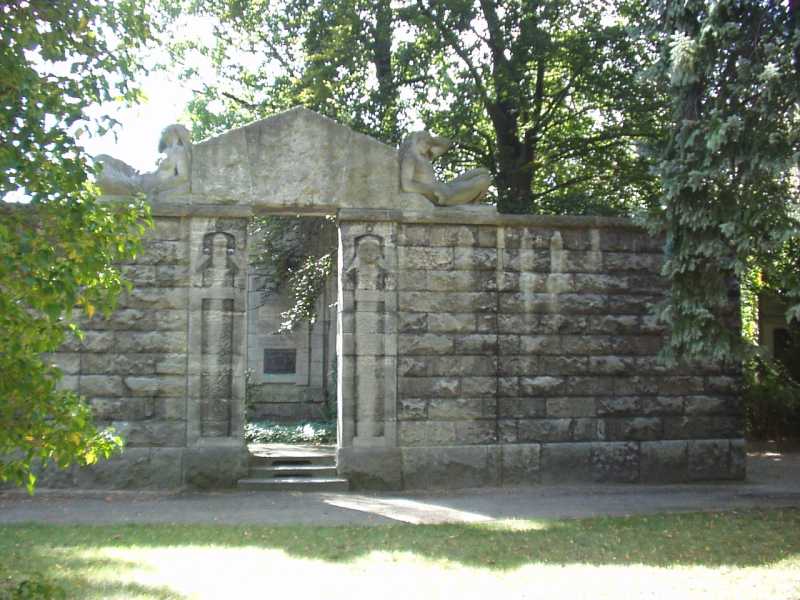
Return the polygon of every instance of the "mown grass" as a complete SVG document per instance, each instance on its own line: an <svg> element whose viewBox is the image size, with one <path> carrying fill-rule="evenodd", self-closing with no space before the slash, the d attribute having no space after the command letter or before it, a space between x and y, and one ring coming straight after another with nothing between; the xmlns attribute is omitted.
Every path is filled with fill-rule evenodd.
<svg viewBox="0 0 800 600"><path fill-rule="evenodd" d="M790 600L800 599L800 510L780 510L690 514L552 521L511 521L477 524L358 527L163 525L83 526L24 525L0 526L0 589L10 590L27 579L42 580L64 591L66 598L98 599L257 598L485 598L492 595L504 598L719 598Z"/></svg>

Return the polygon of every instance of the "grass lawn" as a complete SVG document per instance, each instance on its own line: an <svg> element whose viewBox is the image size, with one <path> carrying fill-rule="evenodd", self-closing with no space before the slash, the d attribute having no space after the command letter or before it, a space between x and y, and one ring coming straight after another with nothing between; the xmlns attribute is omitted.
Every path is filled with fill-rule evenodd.
<svg viewBox="0 0 800 600"><path fill-rule="evenodd" d="M510 521L488 524L440 525L401 525L366 527L288 527L181 525L70 526L40 525L0 526L0 599L26 579L40 580L65 592L63 597L84 599L277 598L332 600L342 598L409 599L430 598L498 600L507 598L580 599L676 598L786 600L800 599L800 509L549 521Z"/></svg>

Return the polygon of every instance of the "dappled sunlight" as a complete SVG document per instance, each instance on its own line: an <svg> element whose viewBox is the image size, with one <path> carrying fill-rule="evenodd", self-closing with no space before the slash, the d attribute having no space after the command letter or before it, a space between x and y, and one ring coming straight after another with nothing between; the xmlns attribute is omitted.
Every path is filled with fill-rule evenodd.
<svg viewBox="0 0 800 600"><path fill-rule="evenodd" d="M425 502L403 498L380 498L350 494L330 495L325 499L325 503L336 507L365 512L411 524L425 524L455 522L468 523L490 522L494 519L489 516Z"/></svg>
<svg viewBox="0 0 800 600"><path fill-rule="evenodd" d="M468 567L446 559L431 559L412 550L396 551L373 550L348 563L334 563L312 558L298 558L283 551L254 545L241 547L209 546L133 547L102 547L76 554L85 565L104 564L81 574L93 583L98 595L86 598L259 598L281 593L306 598L323 597L329 600L360 598L377 594L383 599L434 598L485 598L489 595L519 598L576 599L661 598L714 599L794 599L800 588L797 581L798 561L785 561L771 568L650 567L642 565L588 565L584 564L542 565L533 558L521 567L498 572L478 566ZM133 583L142 590L161 590L155 594L125 595L107 595L115 585L125 586ZM113 566L117 560L124 567Z"/></svg>
<svg viewBox="0 0 800 600"><path fill-rule="evenodd" d="M536 531L541 531L547 529L552 525L552 521L541 521L517 519L506 519L485 523L483 527L490 530L515 532Z"/></svg>
<svg viewBox="0 0 800 600"><path fill-rule="evenodd" d="M31 525L0 526L0 567L18 580L42 572L77 599L138 599L320 597L330 600L379 596L383 600L418 598L478 598L615 599L621 598L680 599L795 600L800 597L800 510L781 510L540 521L519 520L487 521L477 514L473 523L421 525L395 524L373 527L165 525L73 526ZM427 505L401 502L376 508L412 518ZM426 510L443 509L432 503Z"/></svg>

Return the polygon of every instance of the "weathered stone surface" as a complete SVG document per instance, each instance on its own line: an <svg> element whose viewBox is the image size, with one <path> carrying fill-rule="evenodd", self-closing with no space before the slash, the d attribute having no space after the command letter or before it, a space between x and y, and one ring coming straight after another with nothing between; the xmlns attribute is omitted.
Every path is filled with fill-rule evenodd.
<svg viewBox="0 0 800 600"><path fill-rule="evenodd" d="M627 252L603 252L603 268L609 272L618 271L642 271L659 274L663 262L663 258L661 254L650 254Z"/></svg>
<svg viewBox="0 0 800 600"><path fill-rule="evenodd" d="M612 394L614 391L614 379L611 377L589 377L572 376L565 378L564 393L570 395L592 395L599 396Z"/></svg>
<svg viewBox="0 0 800 600"><path fill-rule="evenodd" d="M429 246L431 238L431 225L404 224L399 228L398 235L398 246Z"/></svg>
<svg viewBox="0 0 800 600"><path fill-rule="evenodd" d="M435 376L474 376L479 377L496 376L498 370L497 366L498 360L495 356L455 355L451 356L425 357L423 360L427 362L427 374Z"/></svg>
<svg viewBox="0 0 800 600"><path fill-rule="evenodd" d="M460 393L460 384L459 380L455 378L433 377L412 377L410 378L401 378L398 383L398 391L401 397L415 398L424 397L457 397Z"/></svg>
<svg viewBox="0 0 800 600"><path fill-rule="evenodd" d="M433 448L401 448L404 482L404 487L411 489L438 489L498 485L500 481L501 464L501 451L499 446L491 445L487 446L465 446Z"/></svg>
<svg viewBox="0 0 800 600"><path fill-rule="evenodd" d="M542 417L546 416L546 398L498 398L499 415L509 418L520 418L524 419L529 418Z"/></svg>
<svg viewBox="0 0 800 600"><path fill-rule="evenodd" d="M74 375L81 372L81 354L74 352L57 352L55 353L50 353L42 356L43 361L56 366L65 374L70 375Z"/></svg>
<svg viewBox="0 0 800 600"><path fill-rule="evenodd" d="M56 389L60 391L69 391L80 392L80 377L77 375L64 375L56 382Z"/></svg>
<svg viewBox="0 0 800 600"><path fill-rule="evenodd" d="M479 334L472 334L470 335L459 335L454 337L455 347L455 352L459 354L469 354L492 355L498 353L498 345L497 336L493 335Z"/></svg>
<svg viewBox="0 0 800 600"><path fill-rule="evenodd" d="M642 414L647 416L651 415L655 416L660 415L679 415L683 414L684 408L684 398L681 396L649 396L643 398L642 407Z"/></svg>
<svg viewBox="0 0 800 600"><path fill-rule="evenodd" d="M515 376L534 376L544 371L540 368L540 357L527 355L529 356L501 356L498 361L497 373L501 376L498 380L507 380L514 379L513 385L516 389L512 395L518 395L517 389L519 381Z"/></svg>
<svg viewBox="0 0 800 600"><path fill-rule="evenodd" d="M541 481L546 484L579 482L586 482L592 479L591 459L592 443L551 443L541 445Z"/></svg>
<svg viewBox="0 0 800 600"><path fill-rule="evenodd" d="M113 332L101 331L86 331L84 334L84 339L79 342L71 340L62 348L72 350L78 350L83 353L98 352L109 352L114 348L115 342L115 336Z"/></svg>
<svg viewBox="0 0 800 600"><path fill-rule="evenodd" d="M549 418L568 417L594 417L596 414L595 399L592 397L561 397L557 398L548 398L546 402L546 413Z"/></svg>
<svg viewBox="0 0 800 600"><path fill-rule="evenodd" d="M686 481L688 477L688 443L684 441L654 441L641 443L641 481L647 483L680 483Z"/></svg>
<svg viewBox="0 0 800 600"><path fill-rule="evenodd" d="M461 395L468 397L489 396L495 396L497 389L497 381L495 377L463 377L461 381L460 391Z"/></svg>
<svg viewBox="0 0 800 600"><path fill-rule="evenodd" d="M337 449L337 468L339 476L347 478L353 488L371 490L398 490L409 485L403 486L404 462L401 450L394 448L355 448L349 447Z"/></svg>
<svg viewBox="0 0 800 600"><path fill-rule="evenodd" d="M407 398L398 400L398 419L403 420L423 420L428 418L428 400L422 399L416 399Z"/></svg>
<svg viewBox="0 0 800 600"><path fill-rule="evenodd" d="M398 423L398 434L401 446L420 446L451 445L455 442L456 434L455 421L429 420L431 421L407 421Z"/></svg>
<svg viewBox="0 0 800 600"><path fill-rule="evenodd" d="M80 385L81 393L88 397L117 397L125 395L126 391L121 377L109 375L86 375L81 377Z"/></svg>
<svg viewBox="0 0 800 600"><path fill-rule="evenodd" d="M117 421L136 421L150 418L154 416L154 405L151 398L141 398L122 397L118 398L92 398L88 401L97 420Z"/></svg>
<svg viewBox="0 0 800 600"><path fill-rule="evenodd" d="M175 489L183 485L181 468L183 452L183 448L126 448L122 454L113 457L107 461L102 460L92 466L75 468L75 482L77 486L89 489Z"/></svg>
<svg viewBox="0 0 800 600"><path fill-rule="evenodd" d="M192 192L222 202L279 207L307 207L321 210L347 207L395 209L402 206L407 209L429 211L432 203L419 194L401 193L399 186L399 162L397 150L312 112L298 107L195 144L193 148L192 173Z"/></svg>
<svg viewBox="0 0 800 600"><path fill-rule="evenodd" d="M567 356L553 356L541 356L539 359L539 373L556 376L561 375L584 375L590 372L588 367L589 363L589 357Z"/></svg>
<svg viewBox="0 0 800 600"><path fill-rule="evenodd" d="M187 290L184 288L151 288L137 287L128 292L121 295L119 302L119 307L132 308L171 309L178 309L185 308L188 301Z"/></svg>
<svg viewBox="0 0 800 600"><path fill-rule="evenodd" d="M137 266L142 265L176 265L181 263L185 263L188 259L188 245L182 241L152 240L143 245L143 250L137 257Z"/></svg>
<svg viewBox="0 0 800 600"><path fill-rule="evenodd" d="M501 485L515 485L540 483L540 463L541 445L537 444L505 444L501 447Z"/></svg>
<svg viewBox="0 0 800 600"><path fill-rule="evenodd" d="M429 313L427 317L428 331L435 333L467 333L476 332L477 324L476 314L472 313L451 314L447 313Z"/></svg>
<svg viewBox="0 0 800 600"><path fill-rule="evenodd" d="M428 327L428 314L424 313L406 313L400 313L398 327L399 332L404 333L423 333L427 331Z"/></svg>
<svg viewBox="0 0 800 600"><path fill-rule="evenodd" d="M530 217L434 207L420 195L399 192L398 151L299 109L197 144L191 194L155 208L158 229L148 235L141 259L121 267L134 285L110 319L83 319L88 339L64 346L67 375L62 385L88 390L100 422L115 421L136 450L192 448L203 439L198 407L214 404L202 396L219 389L232 403L218 402L225 410L239 408L244 367L260 376L260 357L248 359L236 338L247 334L238 314L260 298L255 288L247 294L246 221L256 205L339 213L342 268L359 267L341 280L338 311L343 451L369 417L380 422L369 445L340 455L355 487L432 487L544 481L682 481L690 474L689 444L694 444L691 477L742 477L740 375L709 363L670 368L657 360L665 328L652 317L648 304L663 298L668 285L660 276L662 242L621 221L559 217ZM309 350L280 393L274 383L250 387L256 400L249 409L257 416L260 406L272 405L274 414L291 415L307 390L325 387L314 373L323 360ZM197 458L188 460L187 476L201 485L230 484L231 449L220 438L222 462L206 471ZM224 344L215 344L203 327L221 328L223 318L197 319L197 311L208 304L227 306ZM366 239L375 246L375 278L359 282L362 242ZM224 356L223 376L214 380L208 367L217 355ZM217 236L218 253L207 245L207 234ZM200 444L199 454L217 452ZM309 330L316 345L319 328Z"/></svg>
<svg viewBox="0 0 800 600"><path fill-rule="evenodd" d="M455 422L455 442L462 445L485 444L495 444L498 440L498 432L496 420L493 418L489 419L459 420Z"/></svg>
<svg viewBox="0 0 800 600"><path fill-rule="evenodd" d="M688 445L688 476L690 480L701 480L728 479L732 477L731 462L730 441L726 439L717 439L715 440L689 440Z"/></svg>
<svg viewBox="0 0 800 600"><path fill-rule="evenodd" d="M129 332L117 332L114 347L118 352L129 353L176 353L185 352L187 348L187 336L185 331L169 332Z"/></svg>
<svg viewBox="0 0 800 600"><path fill-rule="evenodd" d="M634 396L624 396L620 397L607 397L597 399L597 412L598 416L609 416L634 415L642 411L642 398Z"/></svg>
<svg viewBox="0 0 800 600"><path fill-rule="evenodd" d="M518 440L522 442L567 442L573 440L574 423L573 419L567 418L549 418L545 419L526 419L518 421Z"/></svg>
<svg viewBox="0 0 800 600"><path fill-rule="evenodd" d="M630 357L614 356L592 356L588 358L588 372L593 374L610 375L623 374L635 372L636 368L636 363L634 359Z"/></svg>
<svg viewBox="0 0 800 600"><path fill-rule="evenodd" d="M639 445L631 442L625 443L597 443L592 445L591 454L592 476L595 481L602 482L618 482L631 483L639 481L640 467Z"/></svg>
<svg viewBox="0 0 800 600"><path fill-rule="evenodd" d="M629 418L607 418L599 421L598 426L603 438L610 441L622 441L626 440L637 441L655 440L663 438L663 424L661 419L657 417L633 417Z"/></svg>
<svg viewBox="0 0 800 600"><path fill-rule="evenodd" d="M121 437L126 440L126 445L132 447L182 447L186 445L186 424L180 420L153 420L115 421L111 423Z"/></svg>
<svg viewBox="0 0 800 600"><path fill-rule="evenodd" d="M187 224L185 219L173 217L157 216L153 218L154 224L154 228L145 232L144 240L184 240L187 236Z"/></svg>
<svg viewBox="0 0 800 600"><path fill-rule="evenodd" d="M239 479L244 477L247 473L247 448L242 444L233 443L229 445L185 448L183 456L183 476L185 484L191 487L203 489L213 489L234 487Z"/></svg>
<svg viewBox="0 0 800 600"><path fill-rule="evenodd" d="M709 415L714 414L727 414L731 413L732 401L728 396L687 396L685 399L685 413L688 415L705 414Z"/></svg>
<svg viewBox="0 0 800 600"><path fill-rule="evenodd" d="M453 264L455 269L463 270L482 271L493 271L497 270L498 260L497 250L493 248L470 248L458 247L454 249L454 260Z"/></svg>
<svg viewBox="0 0 800 600"><path fill-rule="evenodd" d="M454 254L452 248L436 248L416 246L402 247L398 249L398 258L402 269L407 269L431 270L435 269L442 270L452 269L454 264Z"/></svg>
<svg viewBox="0 0 800 600"><path fill-rule="evenodd" d="M664 417L664 439L702 439L725 438L743 438L743 424L741 418L724 416L703 416L696 415L689 417Z"/></svg>
<svg viewBox="0 0 800 600"><path fill-rule="evenodd" d="M130 394L134 396L154 396L181 397L186 395L186 378L182 376L159 375L151 377L124 377L124 384Z"/></svg>
<svg viewBox="0 0 800 600"><path fill-rule="evenodd" d="M744 479L746 475L746 463L747 459L746 446L746 441L743 439L732 439L730 442L730 454L729 475L731 479Z"/></svg>

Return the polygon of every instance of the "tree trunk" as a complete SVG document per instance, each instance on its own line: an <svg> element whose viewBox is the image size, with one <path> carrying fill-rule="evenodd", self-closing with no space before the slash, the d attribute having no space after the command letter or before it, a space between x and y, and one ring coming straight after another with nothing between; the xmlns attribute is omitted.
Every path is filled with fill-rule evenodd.
<svg viewBox="0 0 800 600"><path fill-rule="evenodd" d="M389 143L398 142L397 110L398 92L392 67L392 49L393 15L390 0L377 0L375 8L375 25L373 31L373 62L375 66L378 88L375 96L380 122L379 128L382 140Z"/></svg>
<svg viewBox="0 0 800 600"><path fill-rule="evenodd" d="M519 127L516 119L508 106L496 105L489 110L498 143L497 149L495 183L498 191L498 211L504 213L529 213L533 205L533 194L532 190L533 174L533 150L519 139Z"/></svg>

